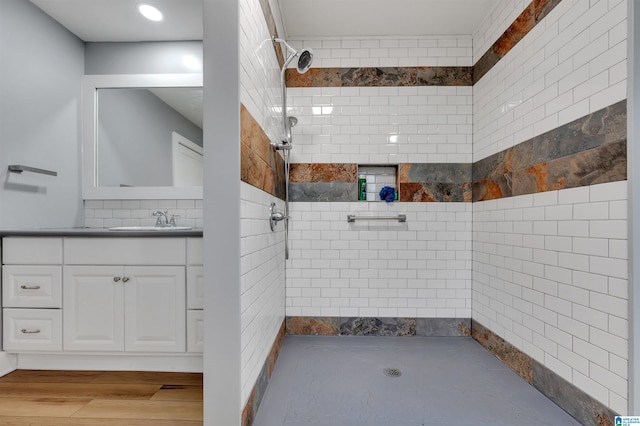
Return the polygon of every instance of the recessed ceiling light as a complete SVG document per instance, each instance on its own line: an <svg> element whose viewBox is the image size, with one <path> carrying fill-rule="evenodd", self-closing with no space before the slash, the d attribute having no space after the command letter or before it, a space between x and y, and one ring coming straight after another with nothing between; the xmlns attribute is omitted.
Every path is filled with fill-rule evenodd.
<svg viewBox="0 0 640 426"><path fill-rule="evenodd" d="M146 18L153 21L161 21L163 18L163 14L156 7L146 4L139 4L138 7L139 12Z"/></svg>

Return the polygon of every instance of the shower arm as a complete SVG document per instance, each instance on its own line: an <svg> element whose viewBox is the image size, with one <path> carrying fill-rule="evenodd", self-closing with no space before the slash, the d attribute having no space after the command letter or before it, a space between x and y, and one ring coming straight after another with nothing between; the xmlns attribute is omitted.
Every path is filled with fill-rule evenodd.
<svg viewBox="0 0 640 426"><path fill-rule="evenodd" d="M285 45L287 50L287 57L281 69L280 75L282 94L282 120L283 132L282 143L279 147L279 149L291 149L291 143L287 121L287 107L286 92L285 75L287 67L296 56L298 56L298 52L289 45L285 40L273 37L273 42L281 43Z"/></svg>

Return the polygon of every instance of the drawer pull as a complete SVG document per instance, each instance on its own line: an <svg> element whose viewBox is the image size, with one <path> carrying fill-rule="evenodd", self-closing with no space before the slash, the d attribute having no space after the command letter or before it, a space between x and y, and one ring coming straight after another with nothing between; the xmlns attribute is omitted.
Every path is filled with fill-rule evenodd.
<svg viewBox="0 0 640 426"><path fill-rule="evenodd" d="M115 282L119 282L121 279L121 277L114 277L113 280Z"/></svg>
<svg viewBox="0 0 640 426"><path fill-rule="evenodd" d="M40 329L30 330L22 328L21 331L24 334L38 334L42 331Z"/></svg>
<svg viewBox="0 0 640 426"><path fill-rule="evenodd" d="M42 287L39 285L21 285L20 288L24 290L38 290Z"/></svg>
<svg viewBox="0 0 640 426"><path fill-rule="evenodd" d="M128 277L124 277L123 276L122 281L126 283L127 282L131 279Z"/></svg>

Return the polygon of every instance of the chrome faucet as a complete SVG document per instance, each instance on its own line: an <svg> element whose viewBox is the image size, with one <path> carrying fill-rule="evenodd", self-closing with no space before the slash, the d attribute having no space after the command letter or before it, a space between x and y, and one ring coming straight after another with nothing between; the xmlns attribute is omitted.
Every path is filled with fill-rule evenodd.
<svg viewBox="0 0 640 426"><path fill-rule="evenodd" d="M170 226L168 216L168 211L161 211L157 210L152 212L152 216L157 218L155 225L157 227L165 227Z"/></svg>

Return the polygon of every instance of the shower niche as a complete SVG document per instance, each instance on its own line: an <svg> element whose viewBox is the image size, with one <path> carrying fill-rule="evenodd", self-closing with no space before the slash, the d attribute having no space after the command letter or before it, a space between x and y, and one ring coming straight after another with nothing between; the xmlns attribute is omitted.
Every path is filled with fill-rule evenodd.
<svg viewBox="0 0 640 426"><path fill-rule="evenodd" d="M358 201L386 201L380 197L381 190L386 187L394 188L393 195L389 196L389 191L385 191L389 201L393 196L393 201L398 201L399 197L398 170L398 165L358 165Z"/></svg>

